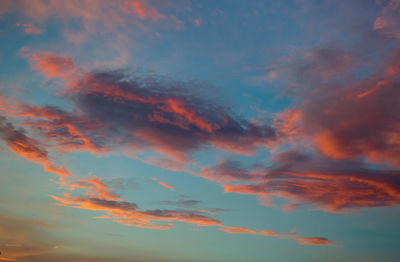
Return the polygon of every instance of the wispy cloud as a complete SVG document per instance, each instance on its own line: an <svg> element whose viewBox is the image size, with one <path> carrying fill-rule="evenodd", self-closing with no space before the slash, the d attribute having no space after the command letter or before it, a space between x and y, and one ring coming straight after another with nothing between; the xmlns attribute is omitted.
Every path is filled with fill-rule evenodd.
<svg viewBox="0 0 400 262"><path fill-rule="evenodd" d="M33 24L26 24L16 23L17 28L18 27L21 27L23 30L25 34L41 34L42 32L42 30L38 28Z"/></svg>
<svg viewBox="0 0 400 262"><path fill-rule="evenodd" d="M294 239L298 244L303 245L327 246L333 246L335 245L335 241L329 240L325 238L321 237L299 237L295 231L293 231L289 233L280 233L276 231L271 231L265 230L257 231L250 229L242 227L221 227L220 230L224 231L231 234L246 234L259 235L268 237L272 237L286 239Z"/></svg>

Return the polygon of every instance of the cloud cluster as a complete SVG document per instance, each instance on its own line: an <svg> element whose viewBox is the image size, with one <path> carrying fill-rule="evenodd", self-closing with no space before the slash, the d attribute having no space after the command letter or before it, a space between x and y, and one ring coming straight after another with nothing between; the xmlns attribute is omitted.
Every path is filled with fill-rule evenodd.
<svg viewBox="0 0 400 262"><path fill-rule="evenodd" d="M284 198L290 201L284 209L292 210L300 206L314 206L327 212L346 212L356 209L398 205L400 201L400 118L398 112L400 112L400 51L398 43L398 19L394 18L400 9L399 1L390 1L376 21L373 30L378 38L389 38L386 51L380 53L380 61L366 72L355 72L366 69L357 67L366 58L354 56L339 48L316 48L304 53L301 59L292 59L290 65L282 65L279 74L285 73L291 83L286 93L291 95L294 101L291 107L276 115L273 126L277 137L285 145L272 155L267 164L246 165L227 159L214 166L203 169L204 177L217 181L223 185L225 192L257 195L262 204L271 205L274 198Z"/></svg>
<svg viewBox="0 0 400 262"><path fill-rule="evenodd" d="M70 59L45 52L32 55L33 68L41 72L47 77L64 79L67 86L61 91L68 100L72 103L74 110L70 112L55 106L48 106L40 107L24 104L19 105L19 117L26 117L25 124L38 131L51 142L54 148L61 150L87 150L99 153L118 147L125 147L132 151L138 151L150 149L163 154L170 158L185 162L190 161L190 157L193 152L209 148L218 148L236 153L250 155L260 146L268 146L276 140L274 129L270 126L257 124L235 115L228 109L196 94L200 87L194 82L179 82L157 76L144 76L132 74L122 71L110 71L82 73L73 63ZM77 77L81 76L78 80L68 81Z"/></svg>
<svg viewBox="0 0 400 262"><path fill-rule="evenodd" d="M297 207L301 205L312 205L330 212L344 212L356 208L365 208L396 205L400 203L400 172L397 170L379 170L368 167L360 161L350 160L334 160L326 157L289 150L280 153L275 156L271 166L265 166L257 172L264 178L252 183L247 180L243 180L236 184L230 183L224 184L225 192L231 192L243 194L255 194L261 196L263 200L272 200L273 197L282 197L288 199L293 203L287 207Z"/></svg>
<svg viewBox="0 0 400 262"><path fill-rule="evenodd" d="M296 86L307 86L296 89L293 106L276 115L273 125L260 124L236 115L227 107L217 103L204 93L200 84L193 81L176 81L163 77L118 70L86 71L78 67L71 58L48 52L38 52L29 56L32 68L41 73L48 79L60 79L65 87L57 94L66 100L68 107L50 105L36 106L21 102L13 109L3 102L0 109L21 120L21 124L38 134L38 139L31 139L5 119L0 119L0 135L9 148L27 159L42 164L46 169L63 177L72 175L64 167L56 165L49 156L48 149L64 152L89 151L99 155L105 152L120 150L136 156L148 152L161 154L163 158L143 160L169 169L185 171L220 183L226 193L255 194L267 206L277 197L288 199L287 209L310 205L329 212L344 212L354 209L396 205L400 203L400 102L400 48L393 49L389 57L372 71L359 77L353 77L361 59L340 49L330 48L316 48L304 54L302 63L293 64L286 73L295 73L297 80ZM283 234L273 231L259 231L238 227L227 227L220 221L209 216L214 213L209 210L142 210L134 203L125 201L96 176L76 181L63 180L63 185L70 190L86 190L87 196L77 196L70 193L52 198L64 205L106 213L102 217L127 225L160 229L172 228L174 222L185 222L200 226L213 225L228 233L243 233L295 239L299 244L314 245L332 245L333 241L318 237L302 238L293 233ZM193 155L198 151L217 149L250 156L260 147L283 145L285 146L274 152L268 164L244 165L238 161L222 160L215 166L201 167L199 173L185 168L188 163L196 165ZM392 1L376 20L373 29L386 37L398 40L398 26L393 16L400 10L396 1ZM171 18L141 1L128 1L123 3L123 13L137 15L140 19L163 20ZM198 203L180 200L163 204L192 208ZM87 22L100 19L75 11ZM161 185L175 191L173 186L163 181L157 181ZM51 16L44 7L33 11Z"/></svg>
<svg viewBox="0 0 400 262"><path fill-rule="evenodd" d="M163 209L142 209L136 203L125 200L98 176L74 180L72 173L50 156L53 150L63 153L78 151L89 151L99 156L108 152L121 151L139 160L142 155L153 155L142 161L172 170L183 171L219 183L226 193L255 194L263 205L273 205L274 198L283 198L288 202L284 208L289 211L302 206L310 206L329 212L347 212L357 209L399 205L400 201L400 50L398 42L400 38L400 4L398 0L389 0L370 29L374 35L390 44L377 51L378 56L391 50L386 59L377 65L360 66L364 61L359 52L332 47L317 47L301 54L299 60L292 60L287 68L272 67L266 78L272 83L284 75L292 82L287 93L293 100L291 107L277 114L272 124L258 123L237 115L228 107L212 99L196 81L177 81L164 77L123 70L85 70L76 65L72 58L50 52L38 52L28 55L31 67L48 79L60 80L63 87L54 94L66 102L58 105L32 105L18 100L13 107L0 95L0 109L9 119L0 117L0 137L9 149L24 158L42 165L46 171L54 173L62 178L59 183L68 192L50 196L61 205L101 213L97 218L108 219L124 225L164 230L169 229L182 222L198 226L214 226L229 234L245 234L294 240L301 245L335 246L335 242L323 237L301 237L294 231L287 233L227 226L213 216L224 209L198 209L198 200L182 199L158 202L170 207ZM101 34L113 34L120 27L150 23L172 23L179 29L185 22L147 1L103 1L95 4L91 1L21 1L17 3L6 1L0 7L0 15L15 10L33 22L14 24L28 34L41 34L44 21L55 18L76 20L83 28L74 27L62 33L72 42L81 43L101 30ZM7 250L7 256L1 256L0 260L11 260L44 253L53 248L47 243L33 244L31 240L23 239L13 224L20 224L0 216L0 233L13 237L0 237L8 242L0 248ZM195 161L197 152L220 150L225 152L253 156L259 147L268 148L272 146L276 149L263 163L249 165L230 159L223 159L213 166L200 166ZM160 185L171 190L176 190L172 184L154 179ZM195 27L204 24L202 18L191 18ZM22 226L29 235L36 235L36 230ZM12 122L13 117L24 129L17 129ZM11 225L10 229L3 226L3 220ZM24 221L37 226L35 221Z"/></svg>
<svg viewBox="0 0 400 262"><path fill-rule="evenodd" d="M274 127L278 137L284 140L289 148L274 154L268 164L244 167L240 164L227 160L207 170L208 177L214 180L220 180L224 185L225 192L233 192L243 194L256 194L267 206L274 197L284 197L292 202L285 207L291 209L304 205L312 205L329 212L346 212L352 209L399 205L400 201L400 133L399 102L400 92L399 49L397 46L389 55L371 74L361 78L351 78L352 66L345 66L352 59L331 50L328 54L317 49L311 54L313 66L299 65L295 73L303 76L308 86L296 94L296 106L276 115ZM338 81L337 76L348 74Z"/></svg>
<svg viewBox="0 0 400 262"><path fill-rule="evenodd" d="M387 62L383 65L383 69L368 77L343 84L334 84L323 87L319 87L305 97L303 105L298 109L301 113L301 121L302 135L313 140L324 155L334 159L345 159L361 157L366 157L368 161L376 163L386 162L392 165L400 166L400 146L399 133L400 129L398 112L400 108L397 98L400 94L400 88L398 64L400 63L398 48L392 52Z"/></svg>

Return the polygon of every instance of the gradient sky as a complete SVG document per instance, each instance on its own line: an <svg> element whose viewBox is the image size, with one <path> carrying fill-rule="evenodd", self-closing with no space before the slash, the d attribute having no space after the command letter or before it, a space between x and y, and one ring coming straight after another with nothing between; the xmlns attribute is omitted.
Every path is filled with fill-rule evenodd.
<svg viewBox="0 0 400 262"><path fill-rule="evenodd" d="M334 262L398 262L400 254L400 0L323 1L316 0L270 1L119 0L111 1L79 0L0 0L0 261L37 262L63 261L90 262Z"/></svg>

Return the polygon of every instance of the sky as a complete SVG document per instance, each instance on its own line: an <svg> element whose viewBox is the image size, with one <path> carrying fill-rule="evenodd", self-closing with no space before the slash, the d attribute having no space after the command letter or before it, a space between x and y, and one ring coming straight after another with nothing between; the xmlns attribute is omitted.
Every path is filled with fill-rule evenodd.
<svg viewBox="0 0 400 262"><path fill-rule="evenodd" d="M86 262L397 262L400 256L400 51L400 0L286 0L282 1L202 0L95 0L0 0L0 261L33 262L71 261Z"/></svg>

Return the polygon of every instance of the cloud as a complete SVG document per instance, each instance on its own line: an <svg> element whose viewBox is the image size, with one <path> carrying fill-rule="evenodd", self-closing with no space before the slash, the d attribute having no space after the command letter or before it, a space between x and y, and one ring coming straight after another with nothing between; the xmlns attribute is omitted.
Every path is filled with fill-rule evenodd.
<svg viewBox="0 0 400 262"><path fill-rule="evenodd" d="M155 20L166 19L169 17L166 15L161 13L154 8L149 8L144 1L139 1L135 0L137 1L125 1L124 6L125 4L125 8L124 11L131 14L131 10L138 16L142 19L150 18L151 20Z"/></svg>
<svg viewBox="0 0 400 262"><path fill-rule="evenodd" d="M162 210L161 209L140 211L136 204L128 202L102 199L95 197L90 197L74 196L68 193L64 193L64 197L52 196L53 199L65 205L81 209L89 210L102 211L106 212L107 216L103 216L102 218L111 219L116 222L124 225L156 229L168 229L173 227L172 223L164 224L158 224L161 222L182 222L194 224L198 226L216 226L221 225L221 222L215 219L199 214L194 211Z"/></svg>
<svg viewBox="0 0 400 262"><path fill-rule="evenodd" d="M253 230L241 227L221 227L220 230L221 230L228 233L235 234L257 234L257 232Z"/></svg>
<svg viewBox="0 0 400 262"><path fill-rule="evenodd" d="M284 239L288 238L292 238L297 239L297 233L294 231L293 231L289 233L280 233L276 231L264 230L263 230L259 233L265 236L275 237L280 238L284 238Z"/></svg>
<svg viewBox="0 0 400 262"><path fill-rule="evenodd" d="M183 26L184 22L175 15L164 14L160 7L164 5L154 6L149 5L153 2L139 0L129 1L121 0L111 1L103 1L96 3L90 0L72 0L67 2L54 0L38 0L34 2L27 0L13 1L3 0L0 9L0 15L10 12L16 13L26 21L32 21L36 24L42 25L47 22L54 22L61 26L61 31L67 40L77 45L81 45L94 37L99 37L98 32L109 37L100 38L112 46L115 42L125 38L127 34L132 34L132 27L139 30L145 30L154 23L162 21L164 23L179 29ZM40 29L35 27L30 24L22 25L26 33L39 33ZM114 42L107 42L110 36ZM128 47L124 44L124 48Z"/></svg>
<svg viewBox="0 0 400 262"><path fill-rule="evenodd" d="M175 190L175 187L171 185L166 182L162 181L158 181L158 184L162 185L162 186L171 190Z"/></svg>
<svg viewBox="0 0 400 262"><path fill-rule="evenodd" d="M297 50L288 57L277 61L272 62L263 68L262 74L252 78L257 82L266 83L279 80L285 82L286 88L283 89L285 93L293 98L297 95L305 93L317 87L322 88L333 83L342 83L351 79L354 73L357 72L358 66L363 65L362 62L366 63L360 54L363 53L358 49L349 51L343 48L334 46L320 46L305 50Z"/></svg>
<svg viewBox="0 0 400 262"><path fill-rule="evenodd" d="M122 71L103 71L83 74L80 79L72 82L66 81L67 86L62 92L67 99L73 103L74 112L68 112L54 106L39 107L21 104L20 117L27 117L26 124L37 130L41 131L42 135L51 141L54 147L64 151L73 150L88 150L98 153L111 150L117 147L124 147L137 151L149 149L181 162L188 162L192 153L196 151L212 148L217 148L236 153L250 155L254 153L258 146L264 147L269 146L275 141L275 133L273 128L267 125L260 125L234 115L229 109L219 105L193 90L203 88L194 82L180 82L157 76L144 76L132 74ZM55 77L64 78L72 72L73 76L79 75L73 62L68 58L64 58L47 53L41 55L33 56L34 68L42 72L48 77Z"/></svg>
<svg viewBox="0 0 400 262"><path fill-rule="evenodd" d="M398 17L400 13L400 4L398 0L390 0L386 6L381 10L380 14L376 19L373 26L373 29L377 31L390 38L394 38L398 40L400 40L400 22L398 18Z"/></svg>
<svg viewBox="0 0 400 262"><path fill-rule="evenodd" d="M245 180L251 181L255 181L260 179L265 176L257 170L251 172L238 161L234 161L227 159L221 161L216 165L212 167L208 168L203 168L201 176L211 180L222 182L247 181Z"/></svg>
<svg viewBox="0 0 400 262"><path fill-rule="evenodd" d="M400 144L399 139L400 119L397 113L400 109L399 104L396 98L400 95L399 80L400 71L396 69L400 61L400 49L396 48L385 62L369 76L363 78L341 83L333 83L325 85L318 81L312 90L299 97L303 104L291 112L296 112L296 121L292 122L292 130L297 130L297 138L310 140L318 147L325 156L335 159L365 158L371 163L386 163L396 166L400 166ZM283 133L289 132L283 129Z"/></svg>
<svg viewBox="0 0 400 262"><path fill-rule="evenodd" d="M245 181L239 184L224 184L225 192L231 192L243 194L255 194L270 200L276 197L282 197L287 199L293 201L295 205L313 205L329 212L345 212L351 209L358 208L368 208L382 206L390 206L400 204L400 172L396 170L382 170L369 168L360 161L348 160L336 160L313 154L302 153L292 150L279 153L274 158L272 167L264 167L263 173L264 177L263 181L259 181L252 183Z"/></svg>
<svg viewBox="0 0 400 262"><path fill-rule="evenodd" d="M63 197L52 195L51 197L62 205L87 210L104 212L105 214L95 217L101 219L110 219L123 225L160 230L166 230L174 227L174 223L179 222L183 222L200 226L218 226L221 231L233 234L254 234L273 237L294 239L298 240L300 244L307 245L328 245L335 243L324 238L322 238L298 238L296 233L281 234L275 231L270 231L264 230L259 232L242 227L230 227L226 226L220 221L209 216L225 210L223 209L202 209L172 210L164 209L142 210L134 203L124 201L108 187L97 176L90 179L84 179L74 182L64 181L64 185L70 190L83 189L87 189L87 193L88 197L79 196L75 196L69 193L64 193ZM179 206L187 208L191 208L199 203L200 201L181 199L177 201L161 201L162 204ZM322 239L325 239L327 243L323 243Z"/></svg>
<svg viewBox="0 0 400 262"><path fill-rule="evenodd" d="M67 82L62 94L73 105L74 111L68 112L53 106L40 107L21 105L19 116L28 118L25 123L41 133L43 137L51 141L53 148L66 151L87 150L98 154L122 148L128 151L143 152L148 150L162 154L167 158L149 162L179 163L172 166L174 170L186 170L182 163L190 163L193 153L204 149L219 148L232 152L250 155L260 146L269 146L279 140L294 145L304 142L306 155L291 150L276 155L272 160L273 166L243 166L238 162L225 160L213 167L202 168L201 172L192 173L224 184L224 191L245 194L255 194L267 204L274 197L283 197L292 201L287 207L313 205L330 212L344 212L350 209L397 205L399 200L397 171L393 169L374 170L363 161L375 163L389 163L396 166L399 158L399 118L397 113L398 82L397 78L398 50L394 51L389 60L371 76L348 82L326 82L353 68L353 59L335 60L335 53L342 57L348 57L345 52L323 49L311 55L314 65L307 70L302 66L303 73L312 76L314 89L297 98L302 100L301 105L278 114L273 126L260 125L234 115L229 109L191 90L201 88L197 83L175 81L157 76L138 75L124 71L79 72L79 78L72 82ZM65 67L59 67L61 72L76 68L72 61Z"/></svg>
<svg viewBox="0 0 400 262"><path fill-rule="evenodd" d="M280 233L276 231L271 231L265 230L257 231L250 229L242 227L221 227L220 230L232 234L250 234L271 237L286 239L294 239L298 244L303 245L312 245L333 246L337 242L330 240L326 239L328 238L318 237L308 237L310 238L299 237L295 231L293 231L289 233Z"/></svg>
<svg viewBox="0 0 400 262"><path fill-rule="evenodd" d="M305 105L303 109L303 119L305 128L309 135L315 136L315 141L323 153L328 156L337 159L352 158L362 156L367 157L370 161L378 163L384 161L388 161L395 165L400 166L400 145L398 137L398 133L400 129L399 122L399 118L396 113L398 109L398 104L395 98L399 95L399 83L393 83L381 84L382 82L366 83L365 87L351 92L344 91L333 94L327 94L319 99L314 99L312 103ZM360 97L360 94L365 94L365 90L377 87L380 86L373 95ZM334 104L328 102L337 100ZM336 100L339 96L343 99ZM319 112L313 110L320 110Z"/></svg>
<svg viewBox="0 0 400 262"><path fill-rule="evenodd" d="M26 24L16 23L17 28L18 27L21 27L24 31L25 34L41 34L42 32L42 30L38 28L33 24Z"/></svg>
<svg viewBox="0 0 400 262"><path fill-rule="evenodd" d="M91 179L82 179L74 182L70 182L68 183L65 181L63 182L65 186L67 186L70 190L81 189L88 189L87 194L92 197L95 197L101 199L114 201L119 200L121 200L120 196L117 194L113 192L113 190L103 183L102 179L101 179L93 175Z"/></svg>
<svg viewBox="0 0 400 262"><path fill-rule="evenodd" d="M343 79L350 74L355 67L356 63L355 58L350 55L344 51L340 49L336 48L317 48L311 51L304 54L304 64L298 65L296 73L302 77L302 79L312 79L312 81L325 82L329 80L336 79Z"/></svg>
<svg viewBox="0 0 400 262"><path fill-rule="evenodd" d="M32 21L36 24L43 24L49 21L61 24L61 30L68 40L76 44L81 44L94 35L100 32L117 35L116 28L127 23L131 24L122 10L123 1L107 2L99 2L95 4L89 0L76 1L74 0L68 2L53 0L39 0L34 2L27 0L22 0L18 1L9 1L7 11L16 13L21 17L28 21ZM77 29L71 31L71 22L74 22Z"/></svg>
<svg viewBox="0 0 400 262"><path fill-rule="evenodd" d="M205 177L224 183L225 192L234 192L242 194L255 194L266 205L270 205L272 200L278 197L285 198L291 202L285 206L287 210L302 206L314 206L329 212L346 212L356 209L398 205L400 198L400 123L398 98L400 94L400 53L398 43L391 40L386 50L392 50L384 56L378 57L373 67L369 67L367 71L359 65L367 57L360 57L363 51L355 52L354 56L339 48L316 48L304 53L302 58L289 59L291 64L273 69L285 73L291 88L285 93L292 95L293 105L275 116L274 126L277 138L285 145L269 159L269 165L248 166L228 161L231 165L221 164L207 168ZM400 7L396 1L390 1L385 12L398 12ZM375 30L381 32L387 24L375 22ZM395 28L392 23L390 29L393 34ZM379 39L383 35L376 34ZM362 70L363 74L355 73ZM208 172L214 175L207 176Z"/></svg>
<svg viewBox="0 0 400 262"><path fill-rule="evenodd" d="M14 128L13 124L9 123L6 118L0 116L0 138L5 141L9 149L15 153L31 161L38 163L42 165L46 171L54 173L62 177L70 177L71 173L63 166L55 164L49 157L48 152L40 142L25 135L23 130L18 130Z"/></svg>
<svg viewBox="0 0 400 262"><path fill-rule="evenodd" d="M196 27L197 27L201 26L204 22L202 18L196 18L198 19L194 19L193 22Z"/></svg>
<svg viewBox="0 0 400 262"><path fill-rule="evenodd" d="M331 241L325 238L319 237L311 237L309 238L297 238L296 241L298 244L303 245L326 245L330 246L334 245L335 242L333 241Z"/></svg>
<svg viewBox="0 0 400 262"><path fill-rule="evenodd" d="M30 56L30 60L32 68L42 73L45 77L50 78L60 78L67 81L74 76L80 71L73 62L71 58L63 56L58 55L51 52L40 52L38 53L34 53Z"/></svg>
<svg viewBox="0 0 400 262"><path fill-rule="evenodd" d="M105 185L101 179L94 176L90 179L83 179L73 182L66 180L61 184L70 190L86 189L87 197L73 195L65 191L63 197L52 195L51 197L62 205L86 210L99 211L105 212L105 215L97 216L97 218L110 219L123 225L163 230L169 229L175 226L170 222L182 222L194 224L198 226L218 226L223 224L220 221L204 215L206 212L194 210L169 210L165 209L145 210L140 210L135 203L123 201L118 194L114 193L112 189Z"/></svg>

